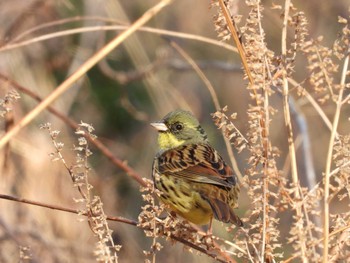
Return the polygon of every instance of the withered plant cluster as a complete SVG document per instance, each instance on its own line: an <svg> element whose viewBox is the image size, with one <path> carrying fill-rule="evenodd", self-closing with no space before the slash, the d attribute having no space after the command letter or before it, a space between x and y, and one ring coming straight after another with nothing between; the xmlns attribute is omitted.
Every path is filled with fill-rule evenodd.
<svg viewBox="0 0 350 263"><path fill-rule="evenodd" d="M83 205L83 208L76 213L81 216L87 216L88 223L92 231L97 238L95 253L97 261L106 262L117 262L118 257L116 252L120 249L120 245L115 245L112 236L112 232L109 227L107 221L107 217L103 209L103 204L99 196L92 195L92 189L93 187L89 182L88 176L91 169L88 162L88 158L92 155L87 139L88 138L92 140L96 139L96 136L92 133L94 129L92 126L86 123L80 123L75 133L80 137L77 138L78 144L73 146L73 150L76 154L76 159L74 163L70 165L67 163L62 153L65 144L59 141L58 142L59 130L53 130L50 123L46 123L39 127L48 131L54 147L54 152L50 153L49 155L53 161L61 161L71 178L74 187L78 190L80 197L74 199L75 202Z"/></svg>
<svg viewBox="0 0 350 263"><path fill-rule="evenodd" d="M344 262L350 260L349 247L349 182L350 174L344 171L349 164L346 142L349 134L338 134L338 128L350 96L345 95L350 86L347 79L350 72L348 68L350 45L350 36L349 19L338 17L342 30L331 48L322 45L322 39L313 39L309 37L307 20L304 13L293 6L290 1L286 1L284 7L276 5L273 7L280 12L283 19L281 30L281 54L269 49L262 24L264 8L259 1L245 1L251 9L244 25L237 27L234 17L226 15L231 1L218 1L213 4L218 10L219 14L215 17L218 33L225 40L235 35L239 36L237 46L241 46L241 57L249 84L247 87L252 101L247 112L249 127L245 136L234 126L236 116L228 117L226 107L213 115L216 124L239 151L245 149L249 152L248 167L245 171L244 184L252 201L252 205L246 219L249 225L248 233L249 241L239 236L234 240L242 247L247 244L247 258L253 261L266 262L283 261L310 262ZM301 178L311 171L305 170L303 175L298 168L307 160L297 157L296 134L301 128L292 113L297 111L294 101L304 96L317 105L317 111L323 115L323 110L319 105L334 104L335 110L329 121L326 117L331 132L327 157L321 181L311 188L305 188L300 184ZM289 151L287 158L290 168L284 171L277 164L281 154L270 139L272 121L277 111L283 111L286 136ZM307 60L307 78L303 80L294 79L295 72L302 69L296 67L296 59L301 56ZM281 236L281 219L286 212L292 218L287 237ZM347 209L341 213L330 213L329 206L347 198ZM286 259L285 254L286 243L293 246L293 256ZM283 103L283 109L278 109L270 103L275 97ZM232 33L226 28L232 28L238 33ZM296 96L295 88L299 91Z"/></svg>
<svg viewBox="0 0 350 263"><path fill-rule="evenodd" d="M142 26L169 5L172 0L161 0L133 23L90 17L85 19L111 23L100 30L118 30L122 32L101 48L44 99L15 80L0 71L1 88L0 111L3 131L0 138L1 158L1 202L14 201L16 205L37 206L55 210L50 216L42 212L31 212L9 205L1 205L0 225L0 262L11 262L15 259L21 262L119 262L183 262L189 260L198 262L350 262L350 135L348 127L350 104L349 60L350 48L350 17L338 17L339 33L332 46L325 46L322 37L314 37L310 32L307 16L289 0L267 6L258 0L245 0L246 14L239 14L238 0L211 0L210 7L214 15L212 23L221 42L196 36ZM190 108L181 92L165 90L155 73L164 66L174 69L189 65L208 89L216 111L212 115L213 121L224 137L230 160L240 182L242 195L247 199L237 212L244 222L244 227L215 225L213 234L178 217L156 199L159 194L149 177L149 170L138 174L136 164L127 162L129 156L121 154L128 149L119 145L112 148L94 135L92 126L83 122L77 123L55 108L53 103L98 62L105 75L122 84L142 80L152 98L155 107L173 105ZM167 42L184 60L184 64L166 61L168 54L158 54L157 61L131 72L114 72L108 62L102 59L123 42L129 53L138 52L125 40L137 30L184 39L194 39L236 52L242 66L245 89L239 92L248 94L246 114L238 114L228 106L221 106L214 86L192 57L173 40ZM41 129L48 131L48 140L55 150L48 156L62 168L46 168L45 176L54 177L53 173L68 175L70 184L61 175L39 193L30 189L36 186L35 175L10 177L17 172L17 159L11 155L25 152L22 141L37 141L37 130L27 136L23 129L34 120L41 121L38 116L44 109L65 124L60 130L73 129L77 137L70 147L61 141L66 137L49 123L41 125ZM318 144L319 136L309 136L307 121L299 107L303 103L313 106L316 117L322 120L327 138L326 155L319 174L315 172L311 156L310 144ZM92 146L121 171L120 177L137 183L135 192L123 200L104 176L94 169L93 163L99 163L92 158ZM67 21L57 21L28 31L15 37L7 43L1 43L0 52L25 47L34 43L57 37L49 34L25 39L26 35ZM263 17L277 13L280 40L278 48L268 40ZM135 120L149 122L145 110L137 110L123 90L120 103ZM24 95L38 101L39 105L15 122L14 114ZM46 160L39 159L21 167L21 171L39 171L48 165ZM126 206L138 206L138 215L121 214L124 200L130 201ZM88 227L80 229L71 218L60 217L62 213L73 213L75 220L86 222ZM274 139L275 130L279 128L286 148L281 150ZM178 246L187 256L175 255L170 252ZM47 192L57 194L57 199L45 200ZM238 128L238 123L244 119L247 124L245 130ZM118 211L117 217L108 216L105 210L106 205L109 212ZM145 141L143 134L133 137L136 142ZM236 165L242 155L244 160L244 166ZM137 156L139 148L130 153ZM78 209L69 208L69 204L76 205ZM134 65L140 63L134 55ZM46 145L41 151L50 152ZM114 151L118 151L123 157L119 158ZM61 32L61 37L72 32ZM119 185L125 183L119 178ZM112 220L117 222L111 227ZM71 22L82 18L76 17Z"/></svg>

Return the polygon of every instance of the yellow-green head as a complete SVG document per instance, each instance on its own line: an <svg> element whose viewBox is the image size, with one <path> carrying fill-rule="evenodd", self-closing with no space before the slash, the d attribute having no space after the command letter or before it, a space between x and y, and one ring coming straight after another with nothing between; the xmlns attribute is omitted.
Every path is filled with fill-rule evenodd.
<svg viewBox="0 0 350 263"><path fill-rule="evenodd" d="M207 142L207 136L205 132L200 125L197 119L190 112L179 109L167 114L161 121L150 124L159 131L158 142L159 146L161 150L166 150L175 148L185 144L191 144Z"/></svg>

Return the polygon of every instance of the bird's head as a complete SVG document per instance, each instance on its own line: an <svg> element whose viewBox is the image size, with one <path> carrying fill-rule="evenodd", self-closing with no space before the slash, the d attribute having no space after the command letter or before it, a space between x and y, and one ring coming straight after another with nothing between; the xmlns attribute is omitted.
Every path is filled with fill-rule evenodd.
<svg viewBox="0 0 350 263"><path fill-rule="evenodd" d="M207 142L207 136L205 132L200 125L198 121L190 112L178 109L167 114L161 121L152 123L150 124L159 132L158 139L158 143L161 150L173 149L182 145L196 143Z"/></svg>

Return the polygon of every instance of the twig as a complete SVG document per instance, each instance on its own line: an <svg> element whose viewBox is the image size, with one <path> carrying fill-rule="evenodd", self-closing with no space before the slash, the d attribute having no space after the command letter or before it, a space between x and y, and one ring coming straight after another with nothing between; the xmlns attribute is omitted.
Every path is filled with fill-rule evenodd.
<svg viewBox="0 0 350 263"><path fill-rule="evenodd" d="M308 132L308 126L305 118L296 105L293 98L290 96L289 102L289 106L291 111L291 115L295 121L299 133L298 137L300 142L300 147L301 155L299 158L304 164L304 168L302 173L304 176L300 179L308 189L312 189L316 184L316 176L314 166L312 160L311 147L310 138ZM304 214L307 232L309 236L309 240L312 240L314 238L312 228L311 219L314 226L321 227L322 224L319 216L313 215L314 214L309 215L308 210L304 202L299 202L300 206ZM300 181L299 181L297 185L297 190L299 193L302 201L304 199L304 195L302 189ZM313 258L314 256L316 259L316 251L315 247L312 247ZM317 208L321 209L320 203L317 199ZM318 238L319 233L316 230L315 234ZM297 150L298 148L297 139L295 145Z"/></svg>
<svg viewBox="0 0 350 263"><path fill-rule="evenodd" d="M33 27L23 32L14 38L9 41L11 42L7 42L6 46L16 43L20 40L24 38L24 37L42 29L44 29L55 26L80 21L98 21L105 22L122 24L126 24L121 21L114 19L97 16L74 16L76 17L72 17L56 20L38 25L38 26Z"/></svg>
<svg viewBox="0 0 350 263"><path fill-rule="evenodd" d="M350 229L350 222L349 224L343 227L333 231L329 234L329 237L331 237L335 235L345 231L349 229ZM320 242L324 239L323 238L318 241L319 242Z"/></svg>
<svg viewBox="0 0 350 263"><path fill-rule="evenodd" d="M1 47L0 48L0 52L17 48L40 42L48 40L59 37L81 33L99 31L103 30L108 31L117 31L126 30L131 27L128 25L111 25L107 26L93 26L71 29L67 30L57 31L53 33L46 34L16 43L10 43ZM233 47L234 46L219 41L202 36L195 35L187 33L178 32L167 30L148 27L141 27L136 30L138 31L173 37L192 40L198 41L220 47L230 51L237 52L237 48Z"/></svg>
<svg viewBox="0 0 350 263"><path fill-rule="evenodd" d="M14 135L16 135L21 129L27 125L41 112L66 91L71 87L73 83L79 79L104 57L107 55L127 38L131 35L140 27L147 22L152 18L166 6L171 3L172 0L163 0L151 8L147 11L136 21L132 24L129 28L118 35L101 49L97 53L91 57L83 64L68 78L59 86L44 100L30 112L24 117L8 132L0 139L0 148L4 147Z"/></svg>
<svg viewBox="0 0 350 263"><path fill-rule="evenodd" d="M322 186L321 185L322 181L320 181L310 190L309 191L305 196L302 201L302 203L305 203L312 193L313 193L318 189ZM347 161L340 166L336 168L330 172L329 177L331 177L338 173L340 170L348 166L350 166L350 161Z"/></svg>
<svg viewBox="0 0 350 263"><path fill-rule="evenodd" d="M263 163L264 174L263 185L263 191L262 195L263 201L262 200L263 206L262 240L261 257L260 262L264 263L266 259L266 246L270 241L269 234L267 230L269 226L268 215L269 217L268 191L269 193L269 178L268 178L270 162L270 156L269 135L270 130L269 127L270 119L269 106L269 97L268 86L266 82L266 76L267 74L272 81L271 71L265 54L264 53L264 59L262 81L263 79L262 87L264 99L263 98L264 110L264 115L260 114L262 118L260 120L261 130L260 134L263 147L263 156L265 161ZM263 29L261 23L262 20L260 8L260 1L256 1L259 28L259 32L262 42L264 38L263 35ZM265 46L265 43L262 43L262 46Z"/></svg>
<svg viewBox="0 0 350 263"><path fill-rule="evenodd" d="M291 165L292 180L295 187L299 184L295 147L294 143L293 130L291 122L291 116L288 99L289 99L289 92L288 79L286 69L282 69L283 94L283 107L285 124L287 129L288 139L289 156ZM291 0L286 0L284 10L284 18L283 22L281 43L282 55L285 60L287 59L287 31L288 25L289 13L291 6ZM306 243L304 239L301 234L301 229L302 225L298 224L299 231L298 231L301 249L301 253L303 262L306 262L307 259L306 254ZM296 207L296 212L297 216L301 221L302 215L302 211L300 207ZM296 200L300 199L299 188L296 188L294 192Z"/></svg>
<svg viewBox="0 0 350 263"><path fill-rule="evenodd" d="M306 98L315 109L329 130L332 130L332 125L326 114L325 114L323 110L315 100L305 88L302 92L304 96L305 95ZM299 87L300 85L298 82L293 79L289 77L288 79L289 83L293 85L295 87Z"/></svg>
<svg viewBox="0 0 350 263"><path fill-rule="evenodd" d="M229 263L227 261L219 258L216 255L209 252L204 248L197 246L194 244L184 239L182 239L173 235L171 235L171 238L184 244L185 245L205 254L219 262L225 263Z"/></svg>
<svg viewBox="0 0 350 263"><path fill-rule="evenodd" d="M342 104L346 104L350 99L350 94L348 94L342 102Z"/></svg>
<svg viewBox="0 0 350 263"><path fill-rule="evenodd" d="M223 0L218 0L219 4L226 21L226 23L229 29L235 43L237 47L238 52L241 58L243 65L243 66L248 77L250 83L253 84L254 80L250 71L246 57L244 47L241 42L238 35L235 25L234 25L228 10ZM255 89L254 92L256 92Z"/></svg>
<svg viewBox="0 0 350 263"><path fill-rule="evenodd" d="M46 208L54 210L62 211L75 214L87 216L90 216L89 212L84 212L77 210L69 208L63 207L63 206L47 204L42 202L34 201L26 199L3 194L0 194L0 199L3 199L17 202ZM115 221L125 223L131 225L137 225L137 222L123 217L115 216L113 217L107 216L107 220Z"/></svg>
<svg viewBox="0 0 350 263"><path fill-rule="evenodd" d="M329 246L328 248L329 238L329 202L330 180L330 174L332 162L333 150L334 143L336 138L337 132L341 111L343 96L344 91L347 72L349 61L349 54L344 61L340 84L340 88L336 104L336 108L334 116L332 125L332 129L329 142L326 164L324 179L324 198L323 227L323 254L322 263L328 263L328 252Z"/></svg>
<svg viewBox="0 0 350 263"><path fill-rule="evenodd" d="M332 99L334 99L334 95L332 87L332 84L330 79L328 75L324 64L324 60L321 56L319 51L317 45L315 45L315 49L317 57L319 61L319 67L320 67L322 72L324 76L326 81L327 87L332 97Z"/></svg>

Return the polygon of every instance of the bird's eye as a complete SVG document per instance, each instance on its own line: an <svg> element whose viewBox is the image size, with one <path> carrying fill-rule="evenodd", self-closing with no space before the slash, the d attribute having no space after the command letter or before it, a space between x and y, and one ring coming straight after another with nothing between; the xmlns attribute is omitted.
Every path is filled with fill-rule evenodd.
<svg viewBox="0 0 350 263"><path fill-rule="evenodd" d="M175 127L177 131L179 131L183 129L183 124L179 123L175 124Z"/></svg>

